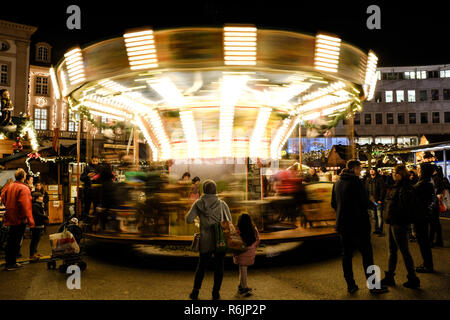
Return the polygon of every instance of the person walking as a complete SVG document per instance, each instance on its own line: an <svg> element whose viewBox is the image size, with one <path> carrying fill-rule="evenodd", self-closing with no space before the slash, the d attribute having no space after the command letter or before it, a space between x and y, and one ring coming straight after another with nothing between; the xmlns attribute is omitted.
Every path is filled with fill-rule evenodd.
<svg viewBox="0 0 450 320"><path fill-rule="evenodd" d="M238 224L238 231L242 239L247 246L247 250L233 257L233 262L239 266L239 277L240 283L238 287L238 293L247 297L251 296L252 289L248 287L247 282L247 272L248 266L254 265L257 247L260 241L259 237L259 233L256 227L253 223L250 216L247 214L243 214L239 217Z"/></svg>
<svg viewBox="0 0 450 320"><path fill-rule="evenodd" d="M343 170L338 181L333 185L331 205L336 210L336 229L340 236L343 249L343 254L342 265L345 279L347 283L347 288L349 293L354 293L359 289L355 282L353 274L352 261L353 251L357 248L361 253L363 260L364 273L367 279L372 275L368 272L368 268L374 265L372 245L371 242L371 225L368 210L369 200L364 185L359 177L361 173L361 165L359 161L355 160L351 160L347 162L346 169ZM375 294L384 293L388 291L385 286L370 288L370 293Z"/></svg>
<svg viewBox="0 0 450 320"><path fill-rule="evenodd" d="M216 252L216 245L213 225L225 221L231 221L231 214L228 205L223 201L218 198L216 183L212 180L206 180L203 185L203 194L192 206L185 218L188 224L194 223L194 218L199 217L200 223L200 232L199 251L200 255L198 265L196 270L193 290L189 296L192 300L197 300L204 276L207 265L210 259L214 256L214 284L212 294L213 301L220 299L220 290L223 278L225 253Z"/></svg>
<svg viewBox="0 0 450 320"><path fill-rule="evenodd" d="M416 272L423 273L430 273L434 272L432 254L429 238L429 227L431 218L432 210L434 210L435 204L435 197L433 184L431 182L431 178L435 168L429 163L421 163L418 168L419 182L414 185L416 199L417 201L417 207L415 211L414 224L417 240L424 263L422 265L416 268Z"/></svg>
<svg viewBox="0 0 450 320"><path fill-rule="evenodd" d="M97 156L93 156L90 163L88 163L80 177L80 179L83 183L83 197L84 195L83 219L89 216L91 205L93 205L94 212L96 212L96 209L99 202L99 198L97 194L94 194L94 191L92 187L92 183L99 178L99 171L98 173L99 165L99 159Z"/></svg>
<svg viewBox="0 0 450 320"><path fill-rule="evenodd" d="M420 288L420 281L415 272L413 259L410 253L408 245L408 240L409 226L412 222L415 208L414 205L415 200L414 195L414 190L410 181L408 171L404 165L398 165L394 168L393 177L395 183L387 195L385 200L386 206L386 223L389 224L389 248L388 271L385 272L385 278L381 280L381 285L391 286L395 286L395 281L394 277L397 264L397 256L398 250L400 250L408 273L407 278L409 280L402 285L408 288Z"/></svg>
<svg viewBox="0 0 450 320"><path fill-rule="evenodd" d="M366 181L366 187L368 195L370 201L369 210L372 214L374 218L375 224L375 229L374 234L381 236L383 235L383 201L385 197L386 190L383 178L379 175L376 169L371 168L369 172L370 173Z"/></svg>
<svg viewBox="0 0 450 320"><path fill-rule="evenodd" d="M6 262L5 269L9 271L13 271L24 267L20 264L18 264L16 260L20 250L20 243L23 237L27 223L32 229L35 225L32 213L32 201L30 188L25 183L26 172L22 169L18 169L15 173L15 182L2 189L1 198L6 208L5 225L9 227L5 258Z"/></svg>
<svg viewBox="0 0 450 320"><path fill-rule="evenodd" d="M40 239L45 226L46 222L48 223L48 218L44 212L44 196L38 192L34 192L33 195L32 212L35 223L35 227L31 229L30 255L30 260L35 260L39 259L42 255L38 254L38 250L37 250Z"/></svg>

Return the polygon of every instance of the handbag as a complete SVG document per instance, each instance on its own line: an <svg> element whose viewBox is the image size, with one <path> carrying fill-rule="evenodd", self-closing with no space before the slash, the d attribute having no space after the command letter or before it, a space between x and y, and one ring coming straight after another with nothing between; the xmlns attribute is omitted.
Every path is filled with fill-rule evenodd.
<svg viewBox="0 0 450 320"><path fill-rule="evenodd" d="M232 223L227 221L225 227L222 222L222 224L227 242L228 248L234 251L239 252L243 252L247 250L247 247L239 233L236 229Z"/></svg>
<svg viewBox="0 0 450 320"><path fill-rule="evenodd" d="M200 235L200 233L195 233L194 236L191 246L191 250L195 252L199 252Z"/></svg>
<svg viewBox="0 0 450 320"><path fill-rule="evenodd" d="M215 252L218 253L226 253L228 249L228 246L227 241L225 235L224 229L222 225L225 221L223 212L223 208L222 207L221 214L221 222L215 223L213 226L215 237Z"/></svg>

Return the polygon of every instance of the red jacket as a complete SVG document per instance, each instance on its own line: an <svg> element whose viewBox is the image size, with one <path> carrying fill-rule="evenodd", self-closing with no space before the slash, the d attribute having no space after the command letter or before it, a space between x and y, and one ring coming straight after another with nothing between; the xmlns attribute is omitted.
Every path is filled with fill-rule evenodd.
<svg viewBox="0 0 450 320"><path fill-rule="evenodd" d="M23 223L28 223L32 228L35 225L32 213L32 202L31 191L27 185L19 181L16 181L3 189L1 194L1 198L6 208L5 223L6 226L12 226L19 225Z"/></svg>

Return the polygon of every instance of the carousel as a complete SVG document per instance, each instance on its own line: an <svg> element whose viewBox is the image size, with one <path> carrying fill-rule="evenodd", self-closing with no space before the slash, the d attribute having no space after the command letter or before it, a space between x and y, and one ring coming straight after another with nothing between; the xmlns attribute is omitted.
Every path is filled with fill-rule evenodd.
<svg viewBox="0 0 450 320"><path fill-rule="evenodd" d="M297 128L304 126L314 127L326 134L339 120L351 117L362 108L362 101L372 99L375 90L377 57L372 51L366 53L331 34L309 35L285 31L258 29L253 26L230 25L222 28L185 28L155 31L148 28L127 31L123 36L96 43L84 48L76 47L69 50L57 66L51 70L52 81L62 102L69 105L70 112L91 119L101 117L130 124L149 146L152 166L167 165L167 175L136 170L117 187L123 201L108 209L107 222L100 223L93 212L88 236L98 239L132 241L151 243L163 241L188 243L198 227L184 223L184 216L192 204L184 184L171 181L171 175L181 176L186 170L203 180L209 178L218 181L219 196L229 204L234 222L242 211L251 214L262 233L262 241L283 242L333 234L334 211L330 208L331 182L320 182L303 186L314 193L305 204L295 204L294 217L282 218L288 196L265 189L282 169L280 160L287 140ZM277 229L274 225L285 222L292 227Z"/></svg>

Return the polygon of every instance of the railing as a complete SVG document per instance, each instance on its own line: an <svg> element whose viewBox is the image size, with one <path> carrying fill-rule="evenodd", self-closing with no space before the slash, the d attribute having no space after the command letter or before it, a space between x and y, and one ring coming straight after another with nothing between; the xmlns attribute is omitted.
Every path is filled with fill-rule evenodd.
<svg viewBox="0 0 450 320"><path fill-rule="evenodd" d="M77 138L77 132L67 131L60 131L59 136L59 138L70 139L76 140ZM53 136L54 131L52 130L36 130L37 136L39 138L52 138ZM117 142L122 142L127 141L128 138L127 138L126 134L119 134L121 135L116 135L114 141ZM103 136L104 135L100 133L98 134L92 135L92 139L97 140L105 140L107 139ZM81 135L81 139L87 139L87 133L82 131Z"/></svg>

